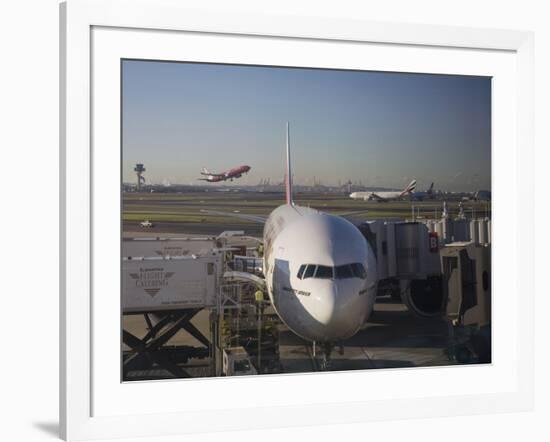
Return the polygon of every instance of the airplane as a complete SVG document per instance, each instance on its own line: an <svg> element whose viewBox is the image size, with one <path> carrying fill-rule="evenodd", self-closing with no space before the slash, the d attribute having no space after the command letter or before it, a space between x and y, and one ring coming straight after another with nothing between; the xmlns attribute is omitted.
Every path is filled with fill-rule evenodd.
<svg viewBox="0 0 550 442"><path fill-rule="evenodd" d="M205 178L199 178L197 179L209 182L219 182L228 180L233 181L234 178L240 178L243 173L247 173L250 171L251 167L247 165L243 165L218 174L211 172L205 168L202 169L201 175L208 176Z"/></svg>
<svg viewBox="0 0 550 442"><path fill-rule="evenodd" d="M433 181L430 186L427 190L422 192L412 192L411 195L411 199L421 201L425 199L434 199L436 195L435 194L433 190L434 185Z"/></svg>
<svg viewBox="0 0 550 442"><path fill-rule="evenodd" d="M414 179L401 191L387 191L365 192L367 191L354 192L349 195L352 199L375 200L381 202L386 202L398 199L406 195L412 194L416 187L416 179Z"/></svg>
<svg viewBox="0 0 550 442"><path fill-rule="evenodd" d="M286 203L273 210L268 217L213 211L202 211L216 215L224 215L264 223L263 238L264 249L263 270L267 291L272 305L280 318L292 332L315 345L319 343L323 351L322 367L326 369L329 363L330 353L335 345L354 335L366 321L372 312L378 284L375 254L362 234L353 223L343 217L329 214L307 207L296 205L293 200L289 124L286 125L286 164L285 185ZM350 216L360 212L353 212L343 216Z"/></svg>
<svg viewBox="0 0 550 442"><path fill-rule="evenodd" d="M475 192L473 198L476 201L490 201L491 199L491 192L487 190L479 190Z"/></svg>
<svg viewBox="0 0 550 442"><path fill-rule="evenodd" d="M462 201L491 201L491 192L487 190L477 190L479 191L469 193L461 198Z"/></svg>

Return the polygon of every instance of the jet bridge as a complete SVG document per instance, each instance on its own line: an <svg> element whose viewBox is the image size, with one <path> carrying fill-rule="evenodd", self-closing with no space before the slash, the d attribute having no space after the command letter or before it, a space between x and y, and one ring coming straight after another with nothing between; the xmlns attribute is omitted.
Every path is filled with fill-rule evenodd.
<svg viewBox="0 0 550 442"><path fill-rule="evenodd" d="M471 242L454 242L446 245L441 251L441 258L443 275L444 309L444 314L449 323L452 342L450 356L461 362L478 362L487 363L491 362L491 249Z"/></svg>
<svg viewBox="0 0 550 442"><path fill-rule="evenodd" d="M393 298L400 299L413 312L420 316L437 316L441 314L443 306L444 286L441 253L446 244L456 241L470 242L477 246L489 248L490 244L491 221L487 219L455 219L443 218L439 220L426 220L422 222L410 222L393 219L386 219L367 221L357 226L368 241L377 258L377 271L379 282L379 294L391 294Z"/></svg>

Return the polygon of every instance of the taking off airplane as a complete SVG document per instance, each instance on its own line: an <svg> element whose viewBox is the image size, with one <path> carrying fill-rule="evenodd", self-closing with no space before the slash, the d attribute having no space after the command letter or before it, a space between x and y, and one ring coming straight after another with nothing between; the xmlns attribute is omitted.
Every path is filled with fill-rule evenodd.
<svg viewBox="0 0 550 442"><path fill-rule="evenodd" d="M293 200L289 132L289 126L287 122L287 142L286 149L287 159L285 179L286 203L274 209L267 218L261 216L218 212L208 212L264 223L263 240L264 247L263 268L268 295L276 312L289 329L306 340L321 344L325 368L333 346L354 335L366 321L373 309L377 287L376 259L373 251L357 227L342 216L335 216L295 204Z"/></svg>
<svg viewBox="0 0 550 442"><path fill-rule="evenodd" d="M198 178L201 180L211 182L217 182L224 181L228 180L233 181L234 178L240 178L243 173L248 173L251 167L247 165L243 165L218 174L211 172L207 169L203 167L201 174L202 175L206 176L206 178Z"/></svg>

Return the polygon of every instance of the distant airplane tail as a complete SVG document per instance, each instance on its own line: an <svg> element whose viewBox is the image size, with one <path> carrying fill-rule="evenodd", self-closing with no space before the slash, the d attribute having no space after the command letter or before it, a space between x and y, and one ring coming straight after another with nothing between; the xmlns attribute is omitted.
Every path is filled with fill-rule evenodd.
<svg viewBox="0 0 550 442"><path fill-rule="evenodd" d="M432 182L428 190L427 191L428 194L432 194L433 192L434 182Z"/></svg>
<svg viewBox="0 0 550 442"><path fill-rule="evenodd" d="M286 199L286 204L293 205L292 181L291 162L290 150L289 131L289 122L287 122L287 128L286 126L287 131L286 138L286 170L285 177Z"/></svg>
<svg viewBox="0 0 550 442"><path fill-rule="evenodd" d="M413 179L405 189L401 192L401 196L412 193L416 188L416 179Z"/></svg>
<svg viewBox="0 0 550 442"><path fill-rule="evenodd" d="M202 170L201 175L211 175L211 173L207 168L203 167Z"/></svg>

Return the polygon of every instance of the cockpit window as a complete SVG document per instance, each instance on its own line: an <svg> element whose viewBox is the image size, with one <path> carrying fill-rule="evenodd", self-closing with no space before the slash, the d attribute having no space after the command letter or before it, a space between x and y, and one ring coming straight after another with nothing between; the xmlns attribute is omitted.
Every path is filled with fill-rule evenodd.
<svg viewBox="0 0 550 442"><path fill-rule="evenodd" d="M307 265L304 273L303 274L303 278L301 279L304 279L313 277L314 273L315 273L316 265L313 265L309 264L310 265Z"/></svg>
<svg viewBox="0 0 550 442"><path fill-rule="evenodd" d="M348 264L349 265L344 265L335 267L335 279L343 279L352 278L355 276L353 271L352 269L352 265Z"/></svg>
<svg viewBox="0 0 550 442"><path fill-rule="evenodd" d="M326 279L332 279L333 277L333 269L332 267L324 266L319 265L318 267L317 265L317 271L315 274L315 278Z"/></svg>
<svg viewBox="0 0 550 442"><path fill-rule="evenodd" d="M364 268L362 264L360 263L352 263L351 266L356 277L363 279L366 279L366 273Z"/></svg>
<svg viewBox="0 0 550 442"><path fill-rule="evenodd" d="M305 264L301 265L296 276L300 279L314 278L325 279L346 279L355 278L366 279L367 275L364 266L360 263L353 263L334 267L311 264Z"/></svg>

